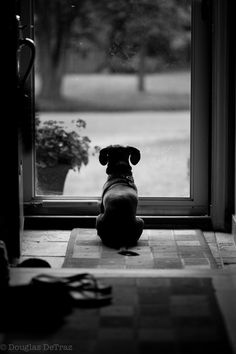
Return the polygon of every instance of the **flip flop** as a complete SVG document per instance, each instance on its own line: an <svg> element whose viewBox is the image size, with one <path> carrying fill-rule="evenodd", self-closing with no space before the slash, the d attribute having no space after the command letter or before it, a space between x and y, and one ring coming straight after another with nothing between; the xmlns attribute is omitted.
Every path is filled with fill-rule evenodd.
<svg viewBox="0 0 236 354"><path fill-rule="evenodd" d="M79 307L89 307L89 308L93 307L97 307L107 305L111 304L112 298L111 294L102 294L95 291L95 292L91 290L79 290L81 291L73 290L69 290L69 294L70 294L72 300L72 304Z"/></svg>
<svg viewBox="0 0 236 354"><path fill-rule="evenodd" d="M92 275L88 273L83 273L65 277L61 277L55 276L48 274L41 274L31 279L31 284L41 285L45 285L63 287L67 287L72 290L84 290L91 291L103 294L110 294L112 291L112 287L99 281Z"/></svg>

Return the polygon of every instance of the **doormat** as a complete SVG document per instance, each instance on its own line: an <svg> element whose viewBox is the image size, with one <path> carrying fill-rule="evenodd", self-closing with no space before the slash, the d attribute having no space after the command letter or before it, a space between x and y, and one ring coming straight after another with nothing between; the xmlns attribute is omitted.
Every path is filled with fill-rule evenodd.
<svg viewBox="0 0 236 354"><path fill-rule="evenodd" d="M75 353L98 354L121 354L155 354L159 353L168 354L232 354L231 344L219 306L215 296L215 292L210 278L173 278L167 277L163 278L137 277L129 278L101 277L102 282L112 285L112 293L113 299L111 304L105 307L90 309L76 309L70 317L68 324L60 330L60 340L66 343L67 337Z"/></svg>
<svg viewBox="0 0 236 354"><path fill-rule="evenodd" d="M100 239L97 235L96 229L73 229L71 233L67 248L65 259L62 268L96 268L119 269L210 269L217 268L218 266L204 237L203 233L199 230L185 230L181 231L165 230L144 230L137 246L129 249L135 256L124 255L113 249L107 247L102 244Z"/></svg>

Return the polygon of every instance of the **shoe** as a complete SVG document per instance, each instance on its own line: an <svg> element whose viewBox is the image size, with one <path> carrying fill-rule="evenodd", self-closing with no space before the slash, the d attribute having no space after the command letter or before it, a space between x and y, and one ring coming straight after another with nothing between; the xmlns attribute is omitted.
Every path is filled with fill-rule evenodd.
<svg viewBox="0 0 236 354"><path fill-rule="evenodd" d="M107 305L111 304L112 298L111 294L104 294L91 290L79 290L79 292L76 288L76 290L69 290L69 293L71 297L72 303L74 305L80 307L90 307L88 308L94 307L98 307Z"/></svg>
<svg viewBox="0 0 236 354"><path fill-rule="evenodd" d="M88 273L81 273L83 274L78 274L66 277L60 277L47 274L41 274L32 278L31 282L32 284L43 285L63 286L65 286L73 290L84 290L91 291L103 294L111 294L112 290L112 287L103 283L99 281L92 275Z"/></svg>
<svg viewBox="0 0 236 354"><path fill-rule="evenodd" d="M99 281L92 275L88 273L83 273L71 276L65 277L61 277L55 276L48 274L41 274L32 278L30 284L35 287L40 287L40 289L52 290L59 292L64 292L66 291L69 295L73 305L80 307L97 307L107 305L111 303L112 299L112 287L103 283Z"/></svg>

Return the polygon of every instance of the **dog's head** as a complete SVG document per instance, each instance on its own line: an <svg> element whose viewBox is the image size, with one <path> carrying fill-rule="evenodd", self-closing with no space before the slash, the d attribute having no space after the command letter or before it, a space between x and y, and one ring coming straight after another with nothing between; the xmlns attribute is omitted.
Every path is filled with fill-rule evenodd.
<svg viewBox="0 0 236 354"><path fill-rule="evenodd" d="M113 174L132 175L132 169L130 165L129 160L134 166L138 163L141 157L140 151L136 148L129 146L111 145L107 147L100 150L99 158L100 164L104 165L108 164L106 171L107 174Z"/></svg>

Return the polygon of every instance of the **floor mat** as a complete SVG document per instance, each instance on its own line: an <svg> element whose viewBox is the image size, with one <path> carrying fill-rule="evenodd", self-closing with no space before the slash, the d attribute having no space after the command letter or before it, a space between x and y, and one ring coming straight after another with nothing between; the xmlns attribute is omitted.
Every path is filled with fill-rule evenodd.
<svg viewBox="0 0 236 354"><path fill-rule="evenodd" d="M71 233L67 248L65 259L62 268L98 268L121 269L178 269L187 268L194 269L198 268L207 269L215 268L219 267L214 258L202 232L198 230L144 230L137 246L129 249L137 254L136 256L120 255L117 250L110 249L102 244L97 234L95 229L73 229Z"/></svg>
<svg viewBox="0 0 236 354"><path fill-rule="evenodd" d="M70 319L69 323L62 328L59 339L71 344L73 352L90 354L126 354L159 353L170 354L203 354L218 353L231 354L232 352L222 316L215 295L214 289L210 278L141 278L137 277L131 278L111 278L103 278L102 281L112 285L113 293L113 299L112 304L105 307L92 309L76 309Z"/></svg>

